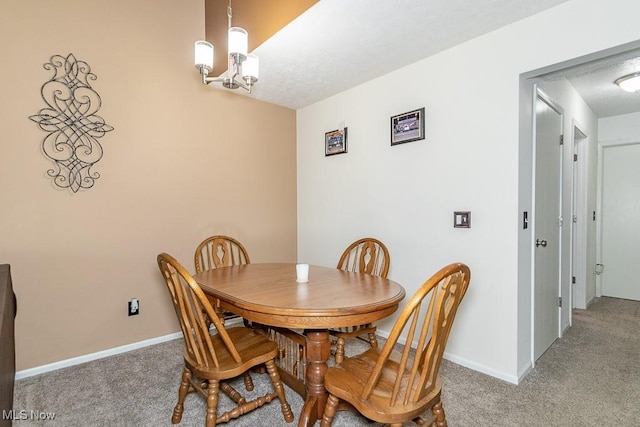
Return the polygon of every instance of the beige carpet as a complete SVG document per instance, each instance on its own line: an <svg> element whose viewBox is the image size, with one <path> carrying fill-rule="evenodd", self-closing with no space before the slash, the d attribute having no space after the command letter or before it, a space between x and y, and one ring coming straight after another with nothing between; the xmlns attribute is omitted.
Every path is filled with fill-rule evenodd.
<svg viewBox="0 0 640 427"><path fill-rule="evenodd" d="M640 302L601 297L587 310L574 311L572 328L541 357L536 367L518 387L444 360L441 370L444 406L450 426L640 426ZM171 414L176 401L181 368L182 341L177 340L96 361L17 381L14 402L14 411L55 412L54 421L15 421L14 426L169 426ZM224 426L285 426L278 403L272 403ZM192 394L187 397L185 413L180 426L202 426L204 422L204 402L199 396ZM334 421L334 426L377 426L353 413L339 412ZM295 425L303 400L287 387L287 396L296 416ZM263 390L269 382L264 376L253 374L256 390ZM350 345L349 354L359 351L361 347ZM225 404L225 398L221 398L221 406Z"/></svg>

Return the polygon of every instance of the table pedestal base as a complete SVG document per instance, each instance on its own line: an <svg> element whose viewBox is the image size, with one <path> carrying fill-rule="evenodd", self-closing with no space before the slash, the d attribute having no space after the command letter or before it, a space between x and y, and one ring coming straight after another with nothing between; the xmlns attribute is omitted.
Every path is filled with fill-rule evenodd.
<svg viewBox="0 0 640 427"><path fill-rule="evenodd" d="M321 419L326 401L328 396L323 382L324 375L327 369L327 360L329 359L331 346L328 330L307 330L305 333L307 345L307 353L308 365L306 373L306 400L301 413L298 425L300 427L306 426L310 427L314 425L318 419Z"/></svg>

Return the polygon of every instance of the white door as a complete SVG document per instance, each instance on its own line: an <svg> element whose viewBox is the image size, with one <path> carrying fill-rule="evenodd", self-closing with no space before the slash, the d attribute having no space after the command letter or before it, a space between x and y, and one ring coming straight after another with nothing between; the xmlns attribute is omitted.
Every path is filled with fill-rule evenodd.
<svg viewBox="0 0 640 427"><path fill-rule="evenodd" d="M572 225L571 263L572 281L572 303L567 306L586 310L587 306L586 288L588 279L586 263L587 257L587 225L592 219L587 210L586 197L586 166L585 162L587 137L578 127L574 126L573 147L572 211L571 221Z"/></svg>
<svg viewBox="0 0 640 427"><path fill-rule="evenodd" d="M561 206L560 202L562 139L562 117L558 110L539 93L536 100L535 131L535 197L533 238L534 246L534 361L539 358L559 336L559 322L560 312L559 307L560 285L560 226Z"/></svg>
<svg viewBox="0 0 640 427"><path fill-rule="evenodd" d="M602 294L606 296L636 300L640 300L640 143L628 145L603 147L602 180L602 261L604 268L601 278Z"/></svg>

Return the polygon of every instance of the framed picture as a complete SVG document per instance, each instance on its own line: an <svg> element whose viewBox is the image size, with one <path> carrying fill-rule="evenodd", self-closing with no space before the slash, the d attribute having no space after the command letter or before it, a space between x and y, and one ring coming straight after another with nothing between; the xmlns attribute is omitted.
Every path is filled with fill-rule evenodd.
<svg viewBox="0 0 640 427"><path fill-rule="evenodd" d="M325 133L325 156L330 156L330 155L346 153L347 151L347 127L340 130L336 130Z"/></svg>
<svg viewBox="0 0 640 427"><path fill-rule="evenodd" d="M391 146L417 140L425 139L425 122L424 124L425 107L394 116L391 117Z"/></svg>

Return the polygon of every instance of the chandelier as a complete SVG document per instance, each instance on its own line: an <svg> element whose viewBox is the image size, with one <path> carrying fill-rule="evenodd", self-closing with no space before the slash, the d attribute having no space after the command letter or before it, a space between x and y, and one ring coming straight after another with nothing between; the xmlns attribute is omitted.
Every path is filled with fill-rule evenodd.
<svg viewBox="0 0 640 427"><path fill-rule="evenodd" d="M252 86L258 80L259 64L258 56L247 53L248 47L248 34L246 30L231 25L232 15L231 0L229 0L227 9L228 23L228 66L226 74L219 77L208 77L207 75L213 70L214 54L214 46L210 43L206 41L195 41L195 65L201 75L203 84L222 83L222 86L229 89L236 89L240 87L251 93Z"/></svg>

